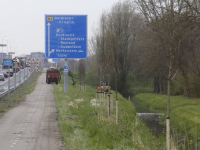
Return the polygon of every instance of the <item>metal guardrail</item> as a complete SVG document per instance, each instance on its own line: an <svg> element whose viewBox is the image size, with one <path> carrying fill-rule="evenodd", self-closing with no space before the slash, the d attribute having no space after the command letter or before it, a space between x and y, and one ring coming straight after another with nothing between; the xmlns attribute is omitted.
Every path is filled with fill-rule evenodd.
<svg viewBox="0 0 200 150"><path fill-rule="evenodd" d="M16 84L16 88L15 85L11 85L10 88L10 93L14 91L15 87L16 89L20 86L24 84L23 83L27 81L31 76L32 73L30 74L22 81L20 82L19 80ZM0 93L0 99L1 99L7 95L8 95L8 89L4 90L4 89L0 91L4 91Z"/></svg>

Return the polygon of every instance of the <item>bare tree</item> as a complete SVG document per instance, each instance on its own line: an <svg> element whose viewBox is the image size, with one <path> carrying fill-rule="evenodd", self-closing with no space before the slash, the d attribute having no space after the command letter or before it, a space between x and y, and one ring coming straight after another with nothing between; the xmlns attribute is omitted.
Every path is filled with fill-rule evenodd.
<svg viewBox="0 0 200 150"><path fill-rule="evenodd" d="M112 75L115 81L116 103L118 99L117 93L119 90L122 95L126 94L127 77L128 73L129 73L133 54L135 47L134 42L140 30L142 22L141 15L137 14L134 7L132 2L127 1L125 2L120 2L115 4L112 8L110 12L106 14L105 11L102 15L100 22L99 33L96 37L97 41L97 46L98 64L100 64L100 69L104 76L107 76L107 73ZM118 124L118 115L116 121Z"/></svg>
<svg viewBox="0 0 200 150"><path fill-rule="evenodd" d="M79 59L79 76L81 83L84 83L85 73L85 60L81 59L80 61Z"/></svg>

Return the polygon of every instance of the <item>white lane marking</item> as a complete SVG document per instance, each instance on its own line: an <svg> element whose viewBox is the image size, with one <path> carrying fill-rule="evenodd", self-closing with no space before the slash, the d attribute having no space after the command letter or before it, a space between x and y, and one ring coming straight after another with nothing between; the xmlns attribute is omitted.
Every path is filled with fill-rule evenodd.
<svg viewBox="0 0 200 150"><path fill-rule="evenodd" d="M15 146L11 146L9 147L13 147Z"/></svg>
<svg viewBox="0 0 200 150"><path fill-rule="evenodd" d="M15 144L17 143L12 143Z"/></svg>

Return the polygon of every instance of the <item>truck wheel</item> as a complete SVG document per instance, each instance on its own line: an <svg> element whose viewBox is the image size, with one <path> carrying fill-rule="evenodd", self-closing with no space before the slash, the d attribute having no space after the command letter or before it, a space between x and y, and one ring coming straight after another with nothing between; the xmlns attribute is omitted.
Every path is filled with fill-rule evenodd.
<svg viewBox="0 0 200 150"><path fill-rule="evenodd" d="M48 84L50 84L50 80L48 80Z"/></svg>
<svg viewBox="0 0 200 150"><path fill-rule="evenodd" d="M58 80L56 80L56 84L58 84Z"/></svg>

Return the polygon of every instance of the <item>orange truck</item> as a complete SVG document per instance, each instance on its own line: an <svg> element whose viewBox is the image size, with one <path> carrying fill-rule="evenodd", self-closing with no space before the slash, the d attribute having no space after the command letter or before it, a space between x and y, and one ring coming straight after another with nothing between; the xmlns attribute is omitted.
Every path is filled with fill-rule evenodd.
<svg viewBox="0 0 200 150"><path fill-rule="evenodd" d="M60 81L61 77L60 71L58 69L54 68L49 68L48 70L47 68L46 77L46 83L50 84L51 82L55 82L57 85Z"/></svg>

